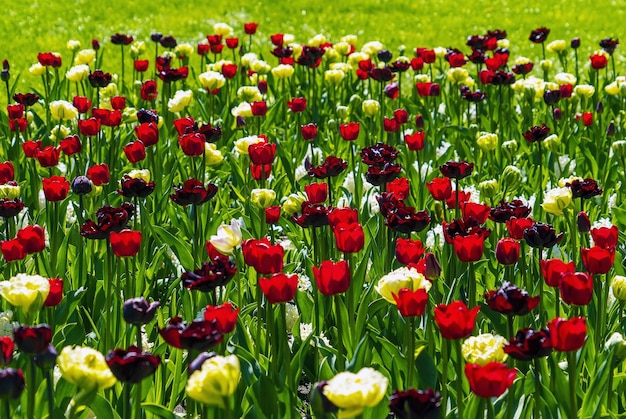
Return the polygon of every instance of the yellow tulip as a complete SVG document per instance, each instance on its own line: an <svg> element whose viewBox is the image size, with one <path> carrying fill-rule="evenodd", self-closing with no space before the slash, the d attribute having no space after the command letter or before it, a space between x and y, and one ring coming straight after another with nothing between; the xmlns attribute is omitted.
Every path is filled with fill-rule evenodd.
<svg viewBox="0 0 626 419"><path fill-rule="evenodd" d="M20 307L26 313L40 309L48 295L50 288L48 279L38 275L29 275L21 273L13 277L9 280L0 282L0 295L12 305L16 307Z"/></svg>
<svg viewBox="0 0 626 419"><path fill-rule="evenodd" d="M69 382L78 386L81 390L94 391L108 388L114 385L117 380L109 368L103 355L94 349L80 346L75 347L65 346L57 358L57 364L64 379Z"/></svg>
<svg viewBox="0 0 626 419"><path fill-rule="evenodd" d="M407 288L415 291L421 288L427 291L429 290L432 284L423 275L413 268L401 267L381 277L377 284L374 288L385 300L395 305L396 302L393 296L394 294L398 294L400 289Z"/></svg>
<svg viewBox="0 0 626 419"><path fill-rule="evenodd" d="M187 381L186 390L188 396L193 399L202 403L215 406L224 407L224 398L232 395L235 391L241 376L240 365L238 358L234 355L227 356L214 356L204 361L200 369L193 372Z"/></svg>
<svg viewBox="0 0 626 419"><path fill-rule="evenodd" d="M507 359L507 355L503 349L507 342L505 338L500 336L487 333L469 337L465 340L462 346L462 354L466 362L477 364L483 366L491 362L503 362Z"/></svg>
<svg viewBox="0 0 626 419"><path fill-rule="evenodd" d="M338 374L327 382L323 389L323 393L328 399L332 403L340 409L338 418L350 418L361 414L366 407L373 407L379 404L387 392L388 379L379 372L371 368L363 368L356 373L344 372Z"/></svg>

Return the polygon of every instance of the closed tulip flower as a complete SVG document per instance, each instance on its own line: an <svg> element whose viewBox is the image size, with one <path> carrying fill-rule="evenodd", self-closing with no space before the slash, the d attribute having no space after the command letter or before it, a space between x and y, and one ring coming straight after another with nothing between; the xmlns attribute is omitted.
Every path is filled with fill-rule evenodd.
<svg viewBox="0 0 626 419"><path fill-rule="evenodd" d="M484 245L485 235L476 233L468 236L464 236L458 235L454 237L453 242L455 252L460 261L465 262L474 262L480 260L484 251Z"/></svg>
<svg viewBox="0 0 626 419"><path fill-rule="evenodd" d="M50 287L48 279L38 275L29 275L21 273L8 280L0 281L0 295L12 305L15 307L20 307L26 313L40 309L47 297L50 290Z"/></svg>
<svg viewBox="0 0 626 419"><path fill-rule="evenodd" d="M65 346L58 357L57 361L62 377L67 381L83 390L92 391L109 388L115 384L117 380L109 368L103 355L94 349L80 346L75 347Z"/></svg>
<svg viewBox="0 0 626 419"><path fill-rule="evenodd" d="M53 119L60 121L64 121L75 119L78 115L78 110L69 102L62 100L58 100L50 103L50 113Z"/></svg>
<svg viewBox="0 0 626 419"><path fill-rule="evenodd" d="M235 248L242 243L242 233L238 221L232 218L230 225L223 224L218 227L216 235L212 235L209 241L219 252L226 254L231 254Z"/></svg>
<svg viewBox="0 0 626 419"><path fill-rule="evenodd" d="M569 352L578 350L583 347L587 334L586 321L584 317L575 317L571 319L556 318L548 323L548 328L550 331L552 343L555 350L563 352Z"/></svg>
<svg viewBox="0 0 626 419"><path fill-rule="evenodd" d="M542 204L542 208L548 213L559 216L562 216L565 210L571 206L572 200L572 192L570 188L565 187L563 188L556 188L549 191L544 195L544 200Z"/></svg>
<svg viewBox="0 0 626 419"><path fill-rule="evenodd" d="M471 336L464 341L462 347L462 354L466 362L483 366L491 362L503 362L507 360L507 355L503 349L507 342L507 341L504 337L487 333L476 336Z"/></svg>
<svg viewBox="0 0 626 419"><path fill-rule="evenodd" d="M518 241L512 238L504 238L499 240L496 246L496 258L499 263L506 266L515 264L519 260L520 254L520 245Z"/></svg>
<svg viewBox="0 0 626 419"><path fill-rule="evenodd" d="M591 275L600 274L605 274L609 272L613 265L615 256L615 249L611 248L605 249L598 246L595 246L591 248L581 248L581 254L584 267Z"/></svg>
<svg viewBox="0 0 626 419"><path fill-rule="evenodd" d="M428 301L428 292L423 287L414 291L407 288L401 288L398 293L393 295L400 314L404 317L414 317L424 315Z"/></svg>
<svg viewBox="0 0 626 419"><path fill-rule="evenodd" d="M336 262L326 260L321 263L320 267L313 266L313 271L314 277L320 291L323 295L330 296L340 294L348 290L350 283L350 269L347 262L343 260Z"/></svg>
<svg viewBox="0 0 626 419"><path fill-rule="evenodd" d="M266 208L272 205L272 204L276 198L276 192L270 189L252 189L251 194L250 202L259 208Z"/></svg>
<svg viewBox="0 0 626 419"><path fill-rule="evenodd" d="M489 399L501 396L513 383L518 371L514 368L508 368L506 364L497 362L492 362L482 366L475 364L466 364L465 369L465 374L468 379L471 391L478 396L484 398Z"/></svg>
<svg viewBox="0 0 626 419"><path fill-rule="evenodd" d="M298 284L298 276L294 274L276 273L269 277L263 277L259 278L258 283L261 290L270 304L283 303L291 301L295 298Z"/></svg>
<svg viewBox="0 0 626 419"><path fill-rule="evenodd" d="M331 403L340 409L339 418L350 418L360 415L366 407L373 407L377 405L381 402L386 393L388 384L388 379L379 372L371 368L363 368L356 373L346 372L341 372L327 382L323 389L323 393Z"/></svg>
<svg viewBox="0 0 626 419"><path fill-rule="evenodd" d="M572 305L584 306L590 303L593 295L593 280L592 276L585 272L575 272L573 273L566 273L562 275L559 285L562 300L566 303Z"/></svg>
<svg viewBox="0 0 626 419"><path fill-rule="evenodd" d="M45 249L45 238L44 229L38 225L28 226L24 228L19 230L17 234L17 238L20 243L24 248L27 254L31 254L40 252Z"/></svg>
<svg viewBox="0 0 626 419"><path fill-rule="evenodd" d="M355 253L360 251L364 246L364 232L362 226L358 223L340 223L333 230L337 247L340 252L347 253Z"/></svg>
<svg viewBox="0 0 626 419"><path fill-rule="evenodd" d="M416 268L401 267L381 277L377 284L375 286L375 290L387 301L392 304L397 304L393 294L398 295L402 288L407 288L414 291L421 289L428 291L432 285L423 274L419 273Z"/></svg>
<svg viewBox="0 0 626 419"><path fill-rule="evenodd" d="M110 237L111 248L114 254L118 257L131 257L136 255L140 248L142 235L140 231L136 231L125 229L119 232L112 231Z"/></svg>
<svg viewBox="0 0 626 419"><path fill-rule="evenodd" d="M462 339L468 337L474 329L476 316L481 308L477 306L470 309L461 301L452 301L449 305L439 304L434 310L434 319L442 335L446 339Z"/></svg>
<svg viewBox="0 0 626 419"><path fill-rule="evenodd" d="M216 355L206 359L206 356L200 367L190 374L186 386L186 392L189 397L201 403L214 406L224 407L225 399L233 394L237 388L241 375L239 359L235 355L223 356Z"/></svg>

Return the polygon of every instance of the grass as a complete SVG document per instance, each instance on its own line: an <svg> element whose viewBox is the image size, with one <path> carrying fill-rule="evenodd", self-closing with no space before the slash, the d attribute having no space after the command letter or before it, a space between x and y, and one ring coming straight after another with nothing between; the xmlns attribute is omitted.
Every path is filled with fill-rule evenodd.
<svg viewBox="0 0 626 419"><path fill-rule="evenodd" d="M408 51L417 46L454 46L466 51L465 40L468 35L482 33L488 29L505 29L510 36L512 53L537 58L541 52L526 40L531 29L544 25L551 29L549 40L579 38L583 40L581 57L597 48L597 42L604 37L622 37L626 2L622 0L603 0L592 2L585 0L528 1L524 2L475 0L460 3L441 0L402 2L387 2L383 0L343 0L339 2L322 2L314 0L211 1L192 0L183 2L152 2L117 0L96 1L82 0L47 2L5 0L0 22L3 34L0 38L0 58L8 58L15 73L26 70L36 59L37 52L53 50L61 53L67 61L71 55L65 46L69 39L78 39L86 48L93 37L107 42L111 34L118 32L130 34L139 40L149 41L150 34L156 31L175 36L181 42L196 43L212 31L213 22L226 22L235 28L236 34L242 35L242 22L253 21L260 23L258 40L268 46L257 50L269 50L269 35L278 32L294 33L297 41L304 43L313 35L319 33L326 34L331 42L346 34L357 34L361 44L371 40L380 40L392 51L405 44Z"/></svg>

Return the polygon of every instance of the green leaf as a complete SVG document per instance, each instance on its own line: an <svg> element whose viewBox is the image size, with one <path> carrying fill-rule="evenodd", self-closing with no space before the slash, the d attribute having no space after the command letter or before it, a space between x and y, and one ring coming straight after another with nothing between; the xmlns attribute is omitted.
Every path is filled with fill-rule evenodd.
<svg viewBox="0 0 626 419"><path fill-rule="evenodd" d="M177 417L175 414L163 406L153 403L142 403L142 407L145 411L155 415L161 418L168 419L176 419Z"/></svg>
<svg viewBox="0 0 626 419"><path fill-rule="evenodd" d="M90 404L89 408L91 409L95 416L99 418L103 418L120 419L119 415L112 407L109 401L104 398L101 394L96 394L94 401Z"/></svg>

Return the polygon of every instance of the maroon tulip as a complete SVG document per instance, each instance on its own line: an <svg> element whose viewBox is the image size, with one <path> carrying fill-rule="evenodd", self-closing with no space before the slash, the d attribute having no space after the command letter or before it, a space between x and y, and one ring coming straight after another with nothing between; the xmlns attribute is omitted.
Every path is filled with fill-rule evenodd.
<svg viewBox="0 0 626 419"><path fill-rule="evenodd" d="M322 204L306 201L301 204L301 214L294 214L290 219L304 228L311 227L321 227L329 224L328 219L328 214L329 208L328 208Z"/></svg>
<svg viewBox="0 0 626 419"><path fill-rule="evenodd" d="M47 324L42 324L35 326L23 326L21 325L15 328L13 332L15 343L20 351L29 355L32 356L39 354L47 350L48 346L51 342L52 338L52 329Z"/></svg>
<svg viewBox="0 0 626 419"><path fill-rule="evenodd" d="M530 41L534 43L541 43L545 42L551 30L545 27L541 27L531 31L529 38Z"/></svg>
<svg viewBox="0 0 626 419"><path fill-rule="evenodd" d="M120 182L121 189L116 192L128 198L133 198L137 197L144 198L151 194L155 188L155 182L147 182L140 178L132 178L128 175L124 175Z"/></svg>
<svg viewBox="0 0 626 419"><path fill-rule="evenodd" d="M550 132L550 128L543 124L540 126L534 126L527 130L523 135L526 140L531 143L540 142L547 138Z"/></svg>
<svg viewBox="0 0 626 419"><path fill-rule="evenodd" d="M206 202L213 197L217 193L218 187L213 184L209 184L205 187L199 180L193 179L189 179L182 185L174 186L174 194L170 195L170 199L177 204L182 206L193 205L200 205Z"/></svg>
<svg viewBox="0 0 626 419"><path fill-rule="evenodd" d="M223 334L219 331L219 327L216 321L199 320L195 320L188 324L179 317L175 317L170 319L165 328L158 330L161 337L171 346L176 348L197 351L205 351L211 348L223 340Z"/></svg>
<svg viewBox="0 0 626 419"><path fill-rule="evenodd" d="M518 360L527 361L535 358L544 357L550 354L553 348L552 346L550 333L547 329L537 330L526 328L518 331L515 337L511 338L509 342L504 347L504 352L508 354L513 358Z"/></svg>
<svg viewBox="0 0 626 419"><path fill-rule="evenodd" d="M584 306L590 303L593 295L593 277L585 272L579 272L569 273L570 272L562 274L559 286L562 300L566 303L572 305Z"/></svg>
<svg viewBox="0 0 626 419"><path fill-rule="evenodd" d="M337 157L333 156L327 156L323 163L319 166L313 168L307 158L305 162L305 168L307 169L307 173L311 176L320 179L337 176L347 168L347 162Z"/></svg>
<svg viewBox="0 0 626 419"><path fill-rule="evenodd" d="M21 395L25 387L25 381L23 375L22 370L17 370L10 368L0 370L0 399L6 400L7 399L18 399Z"/></svg>
<svg viewBox="0 0 626 419"><path fill-rule="evenodd" d="M399 154L397 149L395 147L382 143L377 143L377 144L363 148L360 153L363 163L369 166L383 167L388 164L393 163L397 158Z"/></svg>
<svg viewBox="0 0 626 419"><path fill-rule="evenodd" d="M327 260L322 262L319 268L315 266L312 268L314 276L314 278L321 293L327 296L330 296L343 293L347 291L350 285L351 273L348 263L344 260L338 261L337 263Z"/></svg>
<svg viewBox="0 0 626 419"><path fill-rule="evenodd" d="M18 198L11 200L7 198L0 198L0 217L7 218L11 218L16 216L22 211L24 207L24 203Z"/></svg>
<svg viewBox="0 0 626 419"><path fill-rule="evenodd" d="M428 294L426 290L422 288L415 291L408 288L403 288L399 290L397 295L393 293L393 297L400 313L404 317L414 317L424 315L428 301Z"/></svg>
<svg viewBox="0 0 626 419"><path fill-rule="evenodd" d="M154 101L158 97L158 93L157 84L154 80L146 80L142 85L140 89L140 95L143 101Z"/></svg>
<svg viewBox="0 0 626 419"><path fill-rule="evenodd" d="M552 343L555 350L563 352L569 352L578 350L584 345L587 333L586 321L584 317L575 317L571 319L555 318L547 324L551 334Z"/></svg>
<svg viewBox="0 0 626 419"><path fill-rule="evenodd" d="M446 339L462 339L468 337L473 331L475 324L475 320L480 307L476 306L470 310L463 301L453 301L448 305L440 304L434 308L434 320L440 330L442 336Z"/></svg>
<svg viewBox="0 0 626 419"><path fill-rule="evenodd" d="M491 290L485 293L485 299L488 306L493 310L509 316L518 316L527 314L535 308L539 302L539 296L534 297L530 297L527 291L519 288L509 282L505 282L496 290Z"/></svg>
<svg viewBox="0 0 626 419"><path fill-rule="evenodd" d="M513 383L518 371L514 368L508 368L506 364L497 362L491 362L483 366L476 364L466 364L465 369L465 374L468 379L471 391L478 396L487 399L489 399L501 396Z"/></svg>
<svg viewBox="0 0 626 419"><path fill-rule="evenodd" d="M440 393L436 392L431 388L424 390L416 390L412 388L406 391L394 390L389 400L389 409L394 414L397 419L412 419L416 418L431 419L435 419L439 417L439 412L441 404L441 397Z"/></svg>
<svg viewBox="0 0 626 419"><path fill-rule="evenodd" d="M261 290L270 304L283 303L291 301L295 298L298 282L298 276L294 274L290 275L283 273L276 273L269 277L262 277L258 279L258 283Z"/></svg>
<svg viewBox="0 0 626 419"><path fill-rule="evenodd" d="M567 183L566 186L570 188L572 192L572 197L574 198L589 199L595 196L601 195L603 191L598 185L597 181L591 178L586 178L582 180L578 179L573 180L571 183Z"/></svg>
<svg viewBox="0 0 626 419"><path fill-rule="evenodd" d="M501 200L499 204L490 210L489 219L499 223L504 223L513 218L520 219L527 218L532 209L526 205L520 200L515 200L508 202ZM519 238L513 237L515 238L519 240ZM523 237L523 230L522 235Z"/></svg>
<svg viewBox="0 0 626 419"><path fill-rule="evenodd" d="M236 265L231 261L229 257L216 251L215 254L210 256L210 262L203 262L200 268L193 271L188 271L183 273L182 277L183 286L190 290L196 290L202 292L212 292L217 288L225 285L233 278L237 271Z"/></svg>
<svg viewBox="0 0 626 419"><path fill-rule="evenodd" d="M448 178L457 180L462 179L470 175L474 167L474 163L470 163L463 161L458 162L450 161L440 166L440 171L442 175Z"/></svg>
<svg viewBox="0 0 626 419"><path fill-rule="evenodd" d="M119 349L110 350L105 358L108 366L115 377L120 381L124 383L139 383L145 378L153 374L160 364L160 357L146 352L142 352L137 346L130 346L127 350Z"/></svg>
<svg viewBox="0 0 626 419"><path fill-rule="evenodd" d="M157 308L161 305L158 301L150 303L142 297L127 299L123 305L123 318L128 323L137 325L146 324L152 321L155 315Z"/></svg>
<svg viewBox="0 0 626 419"><path fill-rule="evenodd" d="M110 239L111 248L114 254L118 257L131 257L136 255L140 248L142 236L141 232L126 229L119 232L111 232Z"/></svg>

